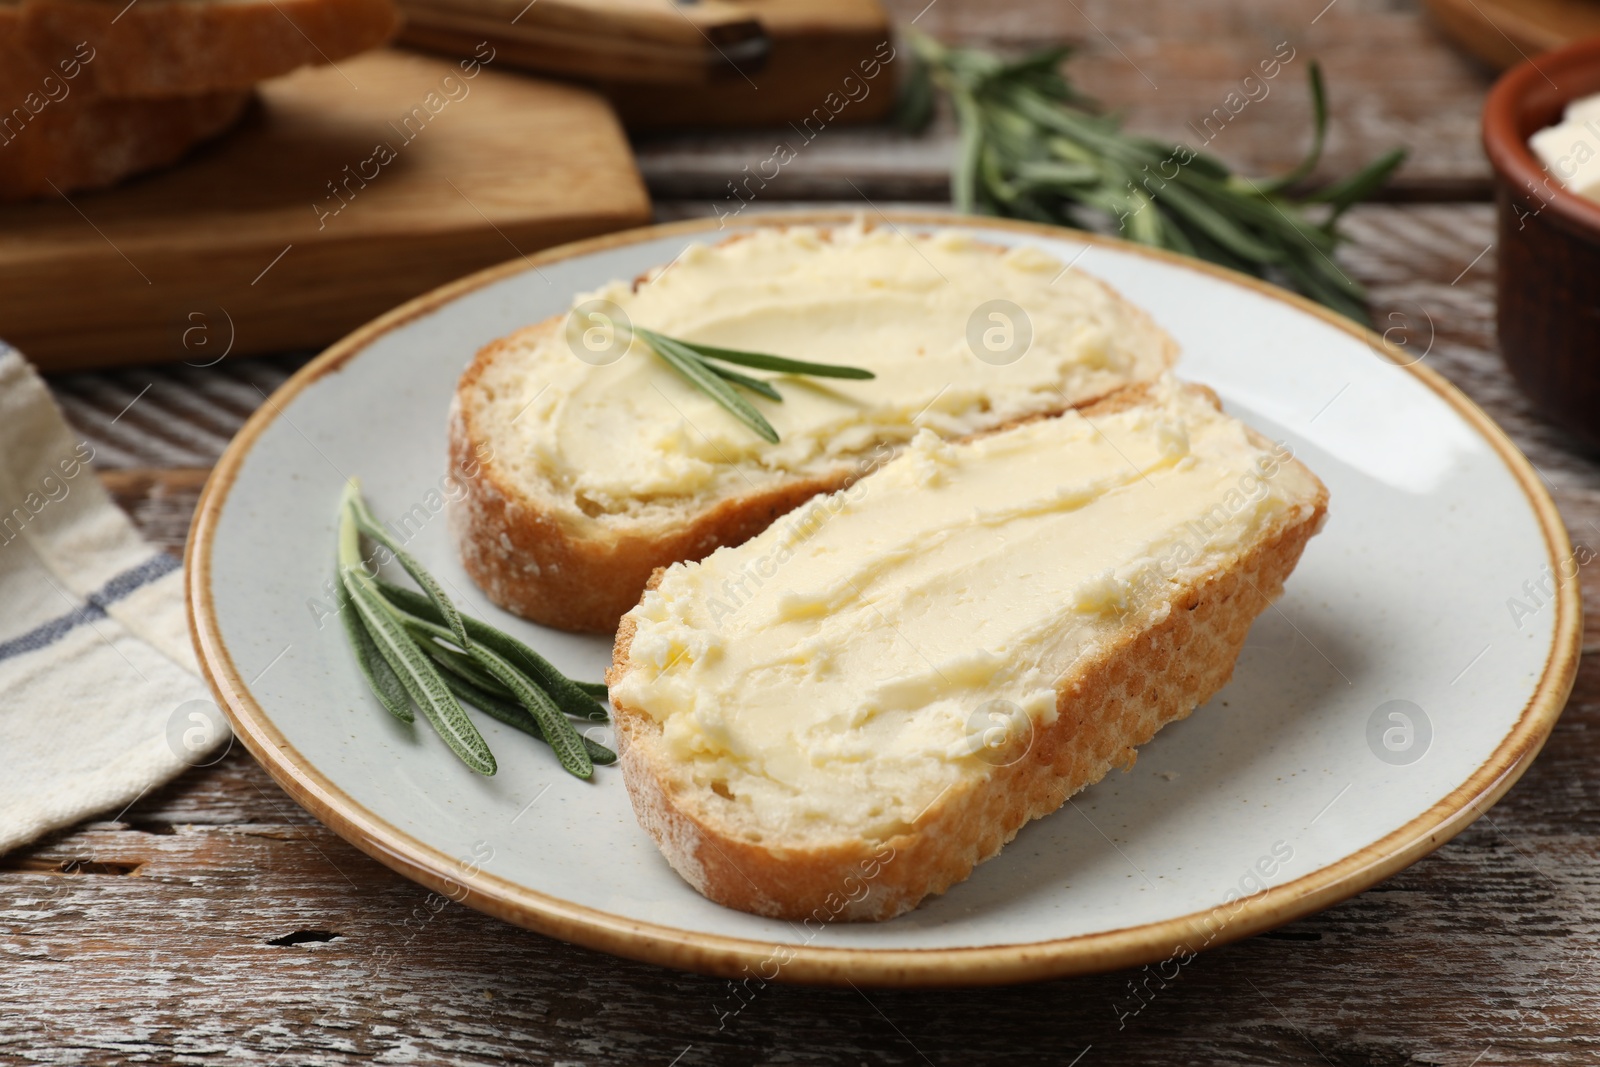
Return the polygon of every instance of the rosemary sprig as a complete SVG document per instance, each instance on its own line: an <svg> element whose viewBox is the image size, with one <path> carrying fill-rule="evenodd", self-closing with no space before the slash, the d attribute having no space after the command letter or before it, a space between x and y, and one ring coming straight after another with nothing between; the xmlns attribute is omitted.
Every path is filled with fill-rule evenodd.
<svg viewBox="0 0 1600 1067"><path fill-rule="evenodd" d="M875 373L862 368L797 360L768 354L730 349L679 340L642 327L634 326L631 331L685 379L770 443L778 443L779 435L759 410L732 388L737 385L775 402L782 402L782 396L771 383L717 365L710 360L789 375L864 380L875 378Z"/></svg>
<svg viewBox="0 0 1600 1067"><path fill-rule="evenodd" d="M1187 148L1123 132L1119 119L1102 113L1058 72L1068 48L1049 49L1009 62L981 50L948 47L917 33L912 43L923 68L904 98L902 121L923 125L932 115L932 94L923 78L947 93L961 129L961 148L951 179L957 209L1075 226L1083 208L1109 217L1133 240L1209 260L1286 285L1358 321L1369 322L1364 290L1332 261L1342 213L1381 186L1406 157L1403 149L1392 150L1349 177L1306 197L1293 197L1286 190L1310 175L1320 157L1326 136L1327 108L1321 70L1314 61L1309 72L1313 108L1312 143L1306 156L1294 169L1274 179L1256 181L1230 172L1219 160Z"/></svg>
<svg viewBox="0 0 1600 1067"><path fill-rule="evenodd" d="M428 599L435 607L459 644L466 648L469 639L461 616L437 582L390 534L374 517L358 491L348 491L346 495L349 513L361 533L385 547L424 591Z"/></svg>
<svg viewBox="0 0 1600 1067"><path fill-rule="evenodd" d="M698 388L769 443L778 443L779 435L758 409L737 393L728 381L711 369L704 359L681 342L635 327L634 333L643 338L655 353L692 385Z"/></svg>
<svg viewBox="0 0 1600 1067"><path fill-rule="evenodd" d="M676 344L690 349L703 358L714 359L737 365L794 375L860 380L868 380L876 377L872 371L851 366L804 361L768 354L725 348L678 340ZM650 337L673 340L653 331L645 331L636 327L635 331Z"/></svg>
<svg viewBox="0 0 1600 1067"><path fill-rule="evenodd" d="M783 398L768 382L713 364L707 363L705 367L731 383L739 385L747 389L775 402L782 402Z"/></svg>
<svg viewBox="0 0 1600 1067"><path fill-rule="evenodd" d="M353 480L345 488L341 503L338 561L341 615L359 666L383 706L403 722L414 722L414 703L457 755L476 772L492 776L498 767L491 751L460 705L460 699L548 744L568 771L581 778L591 778L594 764L616 762L616 753L581 736L566 715L604 721L606 712L596 699L605 695L604 686L572 681L522 642L478 619L462 615L430 574L396 542L372 515ZM392 553L424 592L410 590L382 579L362 560L360 539L363 533Z"/></svg>
<svg viewBox="0 0 1600 1067"><path fill-rule="evenodd" d="M463 669L460 652L443 657L454 673L486 690L491 685L497 684L507 689L538 723L542 734L568 770L580 778L591 777L593 766L583 747L581 737L548 694L503 657L481 644L475 643L465 650L465 656L475 670ZM415 635L419 649L426 654L431 651L437 655L454 651L437 647L435 642L449 640L451 636L449 629L397 610L396 614L405 627Z"/></svg>
<svg viewBox="0 0 1600 1067"><path fill-rule="evenodd" d="M564 767L575 776L586 779L593 775L593 763L583 743L583 739L548 694L520 672L508 661L481 645L474 645L470 650L473 659L513 693L517 700L537 722L546 742L556 754Z"/></svg>
<svg viewBox="0 0 1600 1067"><path fill-rule="evenodd" d="M338 587L338 610L361 669L373 691L385 708L398 719L408 724L415 721L408 692L394 670L384 658L362 619L350 595L341 581Z"/></svg>
<svg viewBox="0 0 1600 1067"><path fill-rule="evenodd" d="M472 769L484 775L493 775L498 767L486 743L466 715L429 659L419 650L401 622L388 607L362 572L358 555L353 559L343 546L354 542L355 520L346 507L346 526L351 536L341 536L340 569L341 581L377 649L398 677L410 699L416 703L450 748ZM375 693L379 688L370 675Z"/></svg>
<svg viewBox="0 0 1600 1067"><path fill-rule="evenodd" d="M545 735L538 724L524 708L512 701L495 695L466 681L454 673L446 672L443 677L459 699L476 707L497 720L529 734L537 740L546 741ZM608 765L616 763L618 759L616 751L582 736L581 741L594 765Z"/></svg>
<svg viewBox="0 0 1600 1067"><path fill-rule="evenodd" d="M532 648L508 634L475 618L464 617L466 633L474 641L488 646L518 665L548 691L566 714L595 721L607 721L607 711L595 698L606 699L607 687L600 683L580 683L569 679ZM437 625L443 622L428 598L379 577L375 581L383 595L402 611Z"/></svg>

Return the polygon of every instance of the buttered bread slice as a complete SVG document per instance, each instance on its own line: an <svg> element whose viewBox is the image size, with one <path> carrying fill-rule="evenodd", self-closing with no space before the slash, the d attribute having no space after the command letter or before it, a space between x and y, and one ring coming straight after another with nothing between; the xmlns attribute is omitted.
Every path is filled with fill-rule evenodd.
<svg viewBox="0 0 1600 1067"><path fill-rule="evenodd" d="M766 227L712 246L694 244L672 263L632 284L617 283L575 299L574 310L486 346L459 383L450 429L453 468L475 471L452 521L468 574L502 607L549 626L609 633L636 602L653 569L743 541L815 494L839 489L865 473L923 428L949 439L1068 409L1164 372L1177 347L1148 317L1100 282L1032 247L1003 250L950 230L926 235L857 226L828 230ZM682 340L870 369L877 378L865 381L774 376L782 403L744 392L781 436L770 445L627 334L629 323Z"/></svg>
<svg viewBox="0 0 1600 1067"><path fill-rule="evenodd" d="M1220 410L1210 391L1164 379L1083 409L955 444L921 433L896 459L846 490L818 498L743 545L661 571L620 627L608 683L617 714L622 768L637 816L675 869L706 897L735 908L790 919L882 920L902 913L966 876L1034 819L1122 765L1165 724L1184 717L1228 681L1251 622L1277 595L1325 513L1327 490L1301 462Z"/></svg>

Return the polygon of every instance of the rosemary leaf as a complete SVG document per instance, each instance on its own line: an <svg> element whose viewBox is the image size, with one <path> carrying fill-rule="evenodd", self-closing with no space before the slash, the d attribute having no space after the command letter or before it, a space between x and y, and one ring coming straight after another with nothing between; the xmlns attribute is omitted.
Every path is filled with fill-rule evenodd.
<svg viewBox="0 0 1600 1067"><path fill-rule="evenodd" d="M971 213L976 210L977 177L983 145L983 124L981 112L971 93L957 88L952 84L950 88L952 104L957 115L960 128L960 143L957 163L952 174L952 198L959 212Z"/></svg>
<svg viewBox="0 0 1600 1067"><path fill-rule="evenodd" d="M735 392L732 386L709 368L698 354L681 343L635 326L634 332L645 339L653 351L686 380L698 388L769 443L778 443L778 433L758 410Z"/></svg>
<svg viewBox="0 0 1600 1067"><path fill-rule="evenodd" d="M1313 117L1313 142L1306 155L1296 167L1278 177L1260 182L1259 186L1264 193L1279 193L1310 176L1321 157L1325 142L1328 116L1324 83L1319 63L1313 59L1309 66L1309 78Z"/></svg>
<svg viewBox="0 0 1600 1067"><path fill-rule="evenodd" d="M345 505L354 517L361 531L393 553L396 559L424 591L437 608L460 645L464 648L470 644L461 616L438 583L390 534L371 513L360 493L357 482L352 479L345 489Z"/></svg>
<svg viewBox="0 0 1600 1067"><path fill-rule="evenodd" d="M536 719L544 737L566 770L581 778L591 778L593 765L582 744L582 738L548 693L516 668L514 664L483 643L476 643L466 653ZM392 609L403 626L428 636L450 639L449 630L423 619ZM429 653L450 664L458 653L430 642ZM477 686L488 691L490 686Z"/></svg>
<svg viewBox="0 0 1600 1067"><path fill-rule="evenodd" d="M782 402L783 398L774 387L765 381L748 376L707 362L705 366L714 373L732 383L748 389L776 402Z"/></svg>
<svg viewBox="0 0 1600 1067"><path fill-rule="evenodd" d="M499 721L522 731L542 742L549 744L542 730L529 712L520 705L497 694L480 688L454 674L447 673L443 676L458 699L470 704ZM597 765L614 764L619 757L613 750L580 734L580 738L592 762Z"/></svg>
<svg viewBox="0 0 1600 1067"><path fill-rule="evenodd" d="M1249 226L1227 216L1229 205L1225 198L1203 186L1190 187L1178 182L1172 182L1162 188L1156 199L1166 201L1172 212L1238 257L1264 264L1277 264L1285 258L1280 248L1274 246L1269 238L1257 238Z"/></svg>
<svg viewBox="0 0 1600 1067"><path fill-rule="evenodd" d="M1030 160L1020 163L1017 169L1017 180L1025 187L1054 188L1092 185L1100 180L1100 173L1090 164L1060 160Z"/></svg>
<svg viewBox="0 0 1600 1067"><path fill-rule="evenodd" d="M425 628L414 620L402 618L417 639L418 647L434 659L436 664L445 669L446 682L452 674L458 678L484 690L497 693L509 699L513 696L496 678L481 667L467 654L433 639L436 635L433 628Z"/></svg>
<svg viewBox="0 0 1600 1067"><path fill-rule="evenodd" d="M349 641L369 684L391 714L414 722L411 705L414 701L455 754L477 772L493 776L497 768L492 752L462 707L459 698L549 744L564 768L579 778L592 779L594 765L616 762L616 753L580 735L563 712L602 722L608 714L596 696L604 696L604 686L572 681L520 641L482 621L461 616L430 574L391 540L362 500L354 479L345 488L341 502L338 547L339 600ZM389 548L425 592L415 592L370 573L360 554L362 532ZM541 679L543 686L517 667L520 662Z"/></svg>
<svg viewBox="0 0 1600 1067"><path fill-rule="evenodd" d="M1365 199L1386 183L1396 168L1404 161L1406 154L1405 149L1395 149L1376 160L1357 173L1317 191L1307 198L1308 202L1323 203L1333 205L1333 213L1329 221L1330 225L1355 203Z"/></svg>
<svg viewBox="0 0 1600 1067"><path fill-rule="evenodd" d="M770 443L780 440L776 431L759 411L731 387L736 384L776 403L784 399L772 384L713 364L711 360L786 374L861 380L875 378L875 373L861 368L797 360L773 355L682 341L636 325L631 331L674 370Z"/></svg>
<svg viewBox="0 0 1600 1067"><path fill-rule="evenodd" d="M520 640L470 615L463 619L468 633L476 643L486 645L511 662L547 691L566 714L594 721L607 721L607 711L593 698L607 699L607 690L603 684L574 682L546 659ZM403 611L437 627L444 624L435 606L424 596L379 577L375 581L382 594Z"/></svg>
<svg viewBox="0 0 1600 1067"><path fill-rule="evenodd" d="M419 648L394 611L379 595L357 568L343 567L341 571L342 581L367 626L381 654L398 676L409 694L450 748L472 769L487 776L495 774L496 762L486 743L459 705L436 668Z"/></svg>
<svg viewBox="0 0 1600 1067"><path fill-rule="evenodd" d="M415 721L408 693L401 680L381 654L373 638L341 579L337 589L338 611L360 668L374 694L388 711L401 721L409 724Z"/></svg>
<svg viewBox="0 0 1600 1067"><path fill-rule="evenodd" d="M860 380L868 380L876 377L873 371L849 366L805 361L763 353L731 349L678 340L646 329L635 327L635 332L640 334L653 345L656 340L667 341L689 349L701 357L753 368L794 375Z"/></svg>
<svg viewBox="0 0 1600 1067"><path fill-rule="evenodd" d="M1314 173L1327 138L1328 104L1322 72L1314 61L1309 68L1312 107L1311 144L1301 163L1275 178L1255 180L1231 173L1220 161L1189 148L1127 133L1117 118L1101 113L1057 71L1066 49L1049 50L1007 62L980 50L949 47L913 32L914 76L927 78L947 96L960 128L960 145L952 169L952 200L962 212L989 213L1062 225L1081 225L1083 211L1108 217L1131 240L1203 258L1289 286L1357 320L1368 322L1364 291L1334 261L1340 217L1350 206L1374 193L1406 158L1403 150L1393 151L1319 192L1299 197L1289 192Z"/></svg>
<svg viewBox="0 0 1600 1067"><path fill-rule="evenodd" d="M518 701L536 720L546 740L564 767L578 778L589 779L593 773L593 762L583 744L583 739L571 722L544 691L532 683L510 663L493 651L481 645L474 645L469 654L514 693Z"/></svg>
<svg viewBox="0 0 1600 1067"><path fill-rule="evenodd" d="M595 683L576 681L573 684L586 693L600 700L609 700L609 687L604 683Z"/></svg>

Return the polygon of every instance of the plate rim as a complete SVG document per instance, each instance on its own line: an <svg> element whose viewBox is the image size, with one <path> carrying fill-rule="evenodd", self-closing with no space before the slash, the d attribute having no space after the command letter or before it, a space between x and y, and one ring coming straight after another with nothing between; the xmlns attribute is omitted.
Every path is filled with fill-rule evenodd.
<svg viewBox="0 0 1600 1067"><path fill-rule="evenodd" d="M1177 954L1221 907L1106 931L1035 942L929 949L821 947L705 933L631 919L547 894L461 863L374 814L298 753L255 699L222 638L211 594L212 541L238 472L259 437L297 394L357 356L381 337L470 293L542 265L663 238L724 230L715 217L644 226L568 243L486 268L412 299L341 338L290 377L252 414L221 455L201 492L185 549L185 596L193 645L203 674L247 749L289 795L335 833L385 866L456 901L526 929L622 957L719 976L818 984L917 987L991 985L1101 972L1155 962ZM1390 834L1315 871L1234 902L1235 911L1202 947L1214 948L1327 908L1405 868L1450 840L1506 793L1539 753L1570 695L1579 662L1584 614L1577 576L1563 577L1561 563L1573 552L1564 521L1533 467L1495 422L1452 384L1366 327L1267 282L1219 266L1108 236L1034 223L937 211L877 211L885 223L992 230L1099 245L1206 274L1295 307L1351 335L1429 388L1490 445L1510 471L1537 518L1558 584L1552 644L1539 680L1509 733L1483 763L1434 805ZM833 209L755 213L738 226L842 225L861 216L859 211Z"/></svg>

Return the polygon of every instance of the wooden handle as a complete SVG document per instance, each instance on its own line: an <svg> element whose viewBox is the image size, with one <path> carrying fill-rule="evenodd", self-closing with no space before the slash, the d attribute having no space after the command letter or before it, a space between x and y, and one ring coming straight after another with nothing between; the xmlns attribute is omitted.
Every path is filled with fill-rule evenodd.
<svg viewBox="0 0 1600 1067"><path fill-rule="evenodd" d="M761 67L771 44L759 21L747 9L724 0L680 4L667 0L480 0L400 0L408 21L402 39L424 47L457 50L487 40L516 64L557 74L658 84L692 84L716 81Z"/></svg>

